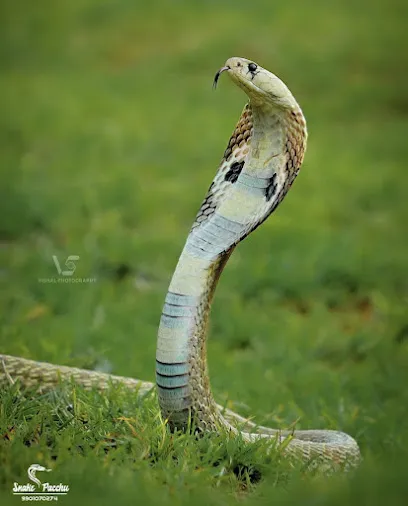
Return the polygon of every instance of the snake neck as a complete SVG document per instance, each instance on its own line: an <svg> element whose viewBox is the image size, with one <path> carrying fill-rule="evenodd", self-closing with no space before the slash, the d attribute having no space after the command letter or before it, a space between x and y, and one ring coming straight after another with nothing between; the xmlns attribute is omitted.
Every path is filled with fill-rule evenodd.
<svg viewBox="0 0 408 506"><path fill-rule="evenodd" d="M299 108L285 110L247 105L229 143L222 163L188 237L172 278L163 309L159 328L156 361L156 377L159 401L163 418L167 420L172 429L187 429L192 417L201 430L214 429L225 423L217 409L210 388L206 357L206 339L211 305L215 289L221 273L235 246L269 216L283 198L295 178L303 156L306 134L303 116Z"/></svg>
<svg viewBox="0 0 408 506"><path fill-rule="evenodd" d="M180 257L171 281L163 309L159 328L156 358L156 379L158 394L162 415L172 429L185 429L192 418L196 420L202 430L214 428L217 423L217 410L210 388L206 357L206 343L211 305L218 279L233 249L219 255L215 259L201 258L192 254L190 250L194 241L190 235Z"/></svg>

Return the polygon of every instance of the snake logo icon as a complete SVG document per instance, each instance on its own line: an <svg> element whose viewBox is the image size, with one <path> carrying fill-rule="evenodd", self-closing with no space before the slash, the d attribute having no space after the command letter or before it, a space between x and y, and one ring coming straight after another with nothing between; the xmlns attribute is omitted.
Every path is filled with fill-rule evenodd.
<svg viewBox="0 0 408 506"><path fill-rule="evenodd" d="M42 483L36 476L36 472L39 471L51 472L51 469L48 469L38 464L33 464L28 468L27 472L29 479L33 482L40 488Z"/></svg>

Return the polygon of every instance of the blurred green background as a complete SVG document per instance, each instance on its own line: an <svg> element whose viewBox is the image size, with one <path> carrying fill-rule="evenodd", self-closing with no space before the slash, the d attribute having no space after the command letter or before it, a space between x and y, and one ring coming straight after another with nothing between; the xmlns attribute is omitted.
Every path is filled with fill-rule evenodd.
<svg viewBox="0 0 408 506"><path fill-rule="evenodd" d="M236 401L234 405L243 415L255 415L257 421L285 428L296 421L301 428L335 428L349 432L359 441L366 461L346 496L357 503L370 492L374 501L381 497L398 500L407 486L401 468L406 465L408 437L408 275L407 196L408 56L406 34L408 3L402 0L360 1L185 1L24 0L2 2L0 9L0 128L2 279L1 352L153 380L156 332L166 289L191 223L211 181L247 97L224 77L215 95L211 87L214 73L231 55L250 58L283 78L299 102L308 121L309 141L305 162L293 190L271 219L237 249L224 272L216 295L208 350L213 389L219 402ZM283 491L267 478L245 499L286 498L325 498L321 504L341 499L325 482L295 481ZM63 264L69 255L79 255L74 277L97 278L95 283L51 284L38 279L57 277L53 254ZM222 504L236 495L213 495ZM131 474L121 477L129 488L134 478ZM100 484L108 498L109 483ZM184 501L176 490L173 501Z"/></svg>

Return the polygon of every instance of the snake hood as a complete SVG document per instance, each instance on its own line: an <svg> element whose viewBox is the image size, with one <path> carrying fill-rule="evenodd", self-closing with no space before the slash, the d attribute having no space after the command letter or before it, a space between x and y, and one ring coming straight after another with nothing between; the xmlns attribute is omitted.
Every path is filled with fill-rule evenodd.
<svg viewBox="0 0 408 506"><path fill-rule="evenodd" d="M239 57L232 57L227 60L225 64L217 73L214 80L214 86L215 88L221 73L227 72L230 77L248 96L254 105L262 104L264 107L267 102L272 106L277 106L286 109L299 108L298 104L288 88L277 76L250 60Z"/></svg>

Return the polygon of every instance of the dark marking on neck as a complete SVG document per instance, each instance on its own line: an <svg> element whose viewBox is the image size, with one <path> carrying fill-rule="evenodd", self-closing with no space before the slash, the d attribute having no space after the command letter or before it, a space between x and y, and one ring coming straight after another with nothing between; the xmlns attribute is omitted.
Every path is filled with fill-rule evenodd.
<svg viewBox="0 0 408 506"><path fill-rule="evenodd" d="M277 179L276 173L274 173L272 177L271 177L268 185L265 189L265 193L266 201L270 201L272 197L276 194L277 188L277 183L276 179Z"/></svg>
<svg viewBox="0 0 408 506"><path fill-rule="evenodd" d="M234 183L237 181L238 177L241 172L245 162L241 161L242 162L234 162L231 166L229 170L227 172L225 176L225 181L232 182L230 183Z"/></svg>

